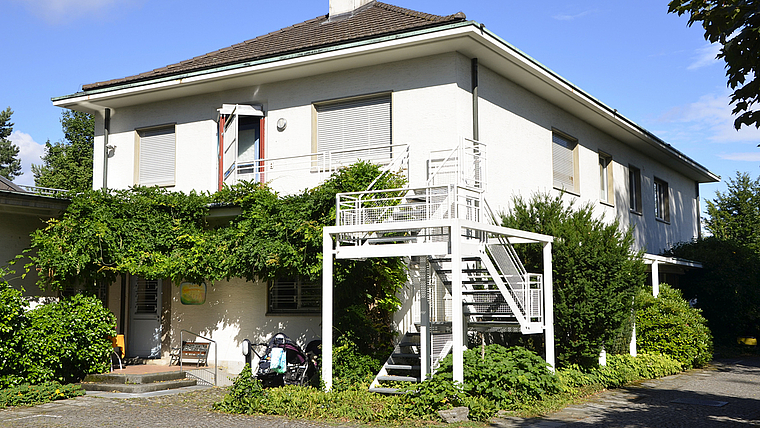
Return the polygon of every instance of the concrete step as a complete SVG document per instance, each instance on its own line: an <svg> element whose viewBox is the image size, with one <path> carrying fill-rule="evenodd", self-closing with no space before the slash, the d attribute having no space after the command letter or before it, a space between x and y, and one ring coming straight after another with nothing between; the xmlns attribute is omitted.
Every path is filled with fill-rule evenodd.
<svg viewBox="0 0 760 428"><path fill-rule="evenodd" d="M144 374L117 374L113 373L101 374L90 374L85 377L84 382L89 383L116 384L146 384L158 382L163 382L175 380L181 380L186 378L185 373L181 371L171 371L169 372L164 372Z"/></svg>
<svg viewBox="0 0 760 428"><path fill-rule="evenodd" d="M195 379L183 379L179 380L171 380L148 383L136 384L99 383L93 382L83 382L80 384L83 389L89 391L103 391L129 393L141 393L180 388L184 387L195 386L197 382Z"/></svg>

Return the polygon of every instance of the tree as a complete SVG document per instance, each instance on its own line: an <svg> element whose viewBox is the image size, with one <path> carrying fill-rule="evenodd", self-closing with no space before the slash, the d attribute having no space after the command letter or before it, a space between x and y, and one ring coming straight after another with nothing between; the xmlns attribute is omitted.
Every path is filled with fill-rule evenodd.
<svg viewBox="0 0 760 428"><path fill-rule="evenodd" d="M644 283L644 266L640 256L632 252L633 236L630 230L622 230L617 221L609 223L595 216L593 207L587 204L577 208L571 203L566 206L560 196L554 197L544 194L535 196L528 202L519 197L514 200L513 207L502 219L502 226L555 236L552 248L554 300L555 340L557 351L557 360L560 365L579 364L586 367L596 366L602 346L610 350L618 337L629 327L636 290ZM521 255L529 271L540 268L542 264L542 253L540 248L520 246Z"/></svg>
<svg viewBox="0 0 760 428"><path fill-rule="evenodd" d="M734 241L722 240L713 236L686 243L676 244L665 255L701 262L703 268L688 270L679 280L678 288L682 290L684 298L688 300L696 299L696 307L702 310L704 316L708 321L716 343L724 345L736 344L736 338L741 335L752 336L760 336L760 266L757 262L757 253L746 246Z"/></svg>
<svg viewBox="0 0 760 428"><path fill-rule="evenodd" d="M723 240L731 240L746 246L756 251L760 251L760 178L752 180L748 174L737 172L735 179L728 178L728 189L725 193L718 191L715 199L706 201L708 218L705 219L705 228L717 238Z"/></svg>
<svg viewBox="0 0 760 428"><path fill-rule="evenodd" d="M87 113L66 110L62 113L61 122L64 134L64 140L52 144L48 140L45 145L45 153L42 157L43 165L32 165L36 186L70 190L82 192L92 188L94 136L94 117Z"/></svg>
<svg viewBox="0 0 760 428"><path fill-rule="evenodd" d="M760 58L757 54L760 49L760 0L672 0L669 4L669 13L690 14L688 26L700 21L705 31L704 38L712 43L720 43L722 47L716 58L726 60L727 85L734 91L731 97L731 103L734 104L733 114L738 116L733 124L738 131L742 125L760 127L760 111L752 107L760 100L760 83L757 79L760 62Z"/></svg>
<svg viewBox="0 0 760 428"><path fill-rule="evenodd" d="M18 157L19 152L19 148L8 139L12 132L14 124L10 122L13 112L9 107L0 113L0 175L12 180L21 174L21 163Z"/></svg>

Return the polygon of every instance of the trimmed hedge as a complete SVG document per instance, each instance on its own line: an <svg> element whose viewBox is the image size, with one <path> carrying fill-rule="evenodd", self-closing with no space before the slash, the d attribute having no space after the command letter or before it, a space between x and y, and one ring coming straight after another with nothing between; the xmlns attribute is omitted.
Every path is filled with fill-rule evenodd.
<svg viewBox="0 0 760 428"><path fill-rule="evenodd" d="M693 308L682 297L681 291L670 287L666 284L662 284L657 299L645 291L641 291L637 297L637 313L636 317L637 333L637 346L641 351L655 353L662 353L679 361L685 369L705 366L712 358L713 344L712 337L705 318L701 314L701 310Z"/></svg>

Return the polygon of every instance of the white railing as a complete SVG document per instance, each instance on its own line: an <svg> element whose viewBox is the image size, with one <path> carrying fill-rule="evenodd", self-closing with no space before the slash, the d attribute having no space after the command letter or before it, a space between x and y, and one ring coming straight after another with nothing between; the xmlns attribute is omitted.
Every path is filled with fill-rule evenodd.
<svg viewBox="0 0 760 428"><path fill-rule="evenodd" d="M207 384L211 386L217 386L218 358L217 342L214 340L195 333L188 330L182 329L180 332L180 340L179 359L180 371L185 373L203 384ZM214 365L212 370L208 363L208 355L206 355L206 367L202 368L199 362L194 369L186 370L183 361L183 348L186 342L185 338L185 334L190 335L190 339L199 338L208 342L209 346L213 343Z"/></svg>
<svg viewBox="0 0 760 428"><path fill-rule="evenodd" d="M334 151L316 152L300 155L261 159L233 164L225 175L225 182L232 184L241 181L266 182L274 181L283 176L290 176L315 177L320 182L325 180L333 173L340 169L362 160L379 165L389 165L400 155L408 152L408 146L404 144L395 144ZM400 171L408 175L408 161L400 167ZM300 183L306 188L303 178Z"/></svg>
<svg viewBox="0 0 760 428"><path fill-rule="evenodd" d="M377 190L359 192L341 193L336 196L337 203L336 226L342 226L408 222L459 218L477 221L482 217L482 195L472 190L451 185Z"/></svg>
<svg viewBox="0 0 760 428"><path fill-rule="evenodd" d="M438 150L430 152L428 161L429 175L428 186L452 184L462 187L482 192L486 190L486 144L465 137L456 148L448 150Z"/></svg>
<svg viewBox="0 0 760 428"><path fill-rule="evenodd" d="M20 188L27 192L32 193L43 196L47 196L58 197L63 195L68 192L67 190L51 188L41 187L26 185L16 185Z"/></svg>

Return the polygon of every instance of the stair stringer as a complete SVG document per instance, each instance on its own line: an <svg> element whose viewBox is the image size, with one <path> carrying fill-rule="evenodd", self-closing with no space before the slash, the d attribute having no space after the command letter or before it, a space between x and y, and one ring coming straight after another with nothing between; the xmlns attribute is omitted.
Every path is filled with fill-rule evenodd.
<svg viewBox="0 0 760 428"><path fill-rule="evenodd" d="M495 266L483 247L479 253L479 257L490 274L496 286L501 293L513 314L520 325L521 332L524 334L534 334L543 332L543 322L530 322L527 314L519 306L511 293L505 284Z"/></svg>

